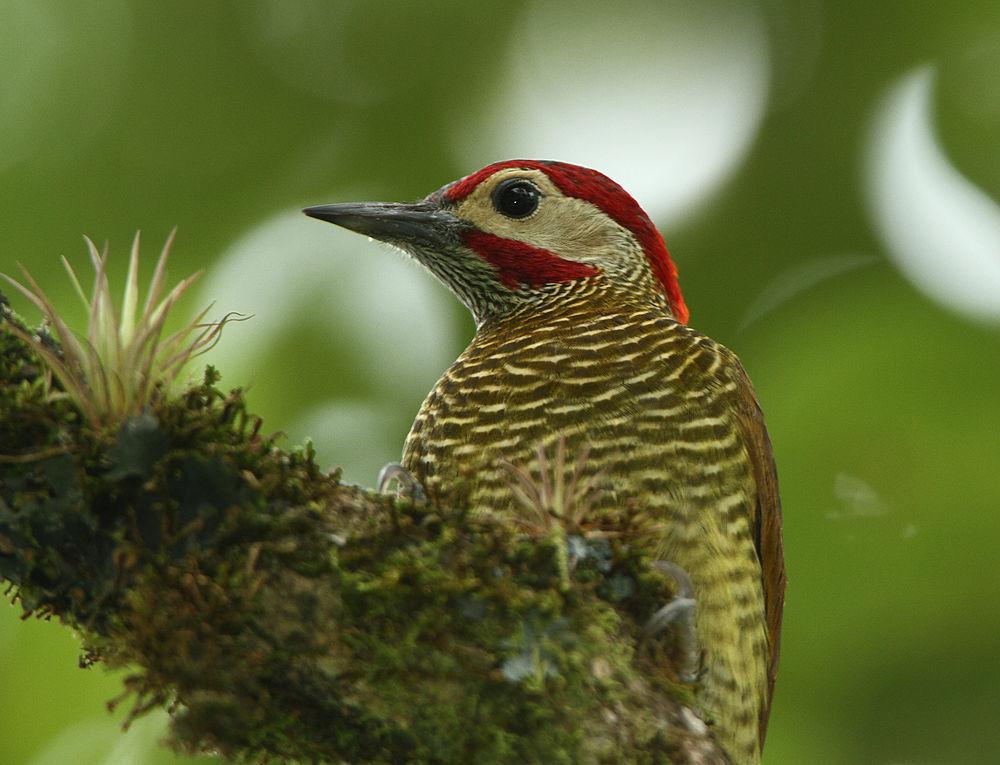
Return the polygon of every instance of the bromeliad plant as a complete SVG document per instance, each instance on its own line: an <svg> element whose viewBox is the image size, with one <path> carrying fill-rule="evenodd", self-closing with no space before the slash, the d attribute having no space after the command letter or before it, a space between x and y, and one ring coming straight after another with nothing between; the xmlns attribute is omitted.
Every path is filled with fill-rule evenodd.
<svg viewBox="0 0 1000 765"><path fill-rule="evenodd" d="M107 251L100 253L90 238L85 238L94 275L93 289L88 297L74 268L64 256L61 261L88 316L86 335L79 336L68 327L53 303L24 266L18 263L26 284L0 274L42 312L47 330L35 335L11 324L10 331L26 342L43 358L65 393L76 404L88 422L96 428L113 425L138 414L159 396L168 394L188 362L210 349L219 339L222 329L230 320L248 318L232 312L216 322L203 322L212 303L182 328L164 337L164 330L169 313L203 272L193 273L166 292L167 263L175 232L171 232L163 247L141 308L139 291L140 237L137 232L132 244L125 288L120 307L115 306L107 273Z"/></svg>

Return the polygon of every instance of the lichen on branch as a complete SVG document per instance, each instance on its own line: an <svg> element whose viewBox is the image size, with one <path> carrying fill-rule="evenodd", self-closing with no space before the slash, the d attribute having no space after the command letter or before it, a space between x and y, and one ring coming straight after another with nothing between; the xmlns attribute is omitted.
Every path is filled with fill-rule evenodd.
<svg viewBox="0 0 1000 765"><path fill-rule="evenodd" d="M88 416L39 347L65 359L64 345L25 327L0 297L0 575L25 614L54 615L80 633L87 660L130 669L121 699L133 717L157 706L171 711L170 745L186 753L213 751L233 760L350 763L610 763L725 762L665 658L667 647L641 638L641 621L671 596L672 582L653 568L638 520L624 512L586 520L590 534L563 522L581 515L567 512L545 524L468 513L464 508L416 504L346 485L318 468L311 446L283 451L250 412L240 390L223 391L213 368L187 389L170 394L153 379L148 397L116 421Z"/></svg>

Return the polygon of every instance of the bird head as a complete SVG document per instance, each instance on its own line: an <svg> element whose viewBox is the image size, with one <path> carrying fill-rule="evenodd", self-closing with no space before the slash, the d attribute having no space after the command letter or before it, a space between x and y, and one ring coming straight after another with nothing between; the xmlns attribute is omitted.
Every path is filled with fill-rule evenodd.
<svg viewBox="0 0 1000 765"><path fill-rule="evenodd" d="M629 293L662 305L680 323L689 318L673 263L659 232L631 195L604 174L584 167L552 161L512 160L496 163L445 186L416 203L341 203L306 208L304 213L399 247L420 262L457 295L480 324L528 305L554 300L589 282Z"/></svg>

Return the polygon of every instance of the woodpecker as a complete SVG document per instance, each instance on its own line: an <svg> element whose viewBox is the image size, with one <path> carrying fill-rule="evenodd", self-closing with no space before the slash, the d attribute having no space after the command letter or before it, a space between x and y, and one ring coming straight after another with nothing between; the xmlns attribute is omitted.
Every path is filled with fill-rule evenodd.
<svg viewBox="0 0 1000 765"><path fill-rule="evenodd" d="M771 447L754 389L734 353L690 327L676 269L660 233L635 200L618 184L596 170L554 161L512 160L496 163L445 186L416 203L343 203L306 208L306 214L391 244L417 260L449 288L475 317L476 336L427 396L405 442L401 469L432 501L445 502L460 489L476 511L504 514L515 511L515 496L504 464L536 465L538 444L589 453L581 468L605 482L598 503L640 509L660 521L659 557L689 581L695 605L693 622L701 653L695 693L716 737L735 763L759 763L776 675L785 580L778 487Z"/></svg>

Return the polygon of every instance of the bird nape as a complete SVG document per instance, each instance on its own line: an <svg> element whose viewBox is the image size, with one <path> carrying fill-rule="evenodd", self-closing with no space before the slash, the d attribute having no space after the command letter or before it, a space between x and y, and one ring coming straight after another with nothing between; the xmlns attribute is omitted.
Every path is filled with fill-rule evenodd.
<svg viewBox="0 0 1000 765"><path fill-rule="evenodd" d="M587 458L566 461L586 474L572 476L601 485L592 502L636 509L658 520L657 554L680 581L681 598L650 615L649 632L672 630L686 649L677 659L679 677L687 677L718 741L737 763L759 763L776 675L785 578L777 479L770 443L754 390L734 353L687 326L688 315L674 264L655 225L623 187L597 171L558 161L514 160L492 164L413 203L345 203L307 208L306 214L395 245L427 268L470 309L478 326L473 340L425 399L405 443L401 468L390 473L436 501L446 501L459 491L478 513L514 512L518 494L505 465L535 471L548 448Z"/></svg>

